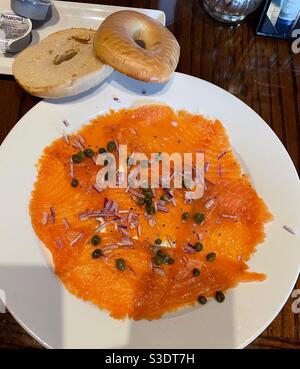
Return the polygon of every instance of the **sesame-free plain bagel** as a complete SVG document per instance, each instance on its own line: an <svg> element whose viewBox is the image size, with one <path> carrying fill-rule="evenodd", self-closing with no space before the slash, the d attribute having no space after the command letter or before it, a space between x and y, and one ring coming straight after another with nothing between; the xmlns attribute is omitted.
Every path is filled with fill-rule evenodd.
<svg viewBox="0 0 300 369"><path fill-rule="evenodd" d="M103 64L97 57L93 46L94 30L81 28L72 28L56 32L43 39L40 43L26 49L19 54L16 58L13 65L13 73L18 83L28 92L33 95L46 98L57 98L76 95L82 92L86 91L95 86L105 79L113 70L110 66Z"/></svg>
<svg viewBox="0 0 300 369"><path fill-rule="evenodd" d="M105 19L98 29L94 38L94 45L97 56L105 63L110 65L115 69L133 78L147 82L160 83L169 80L176 68L179 60L180 50L179 44L173 34L165 27L157 21L141 13L134 11L127 10L114 13Z"/></svg>

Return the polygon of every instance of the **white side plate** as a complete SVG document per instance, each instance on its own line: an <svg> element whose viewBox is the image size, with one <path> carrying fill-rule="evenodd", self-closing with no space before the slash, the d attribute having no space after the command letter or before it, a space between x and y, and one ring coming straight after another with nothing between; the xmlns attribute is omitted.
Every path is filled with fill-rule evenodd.
<svg viewBox="0 0 300 369"><path fill-rule="evenodd" d="M93 4L68 2L62 1L54 1L53 3L51 16L43 23L33 22L32 40L30 45L38 43L42 39L55 32L67 28L77 27L97 29L103 20L108 16L114 12L127 9L139 11L165 24L165 15L162 11L147 9L139 9L113 6ZM0 74L12 75L12 64L16 54L6 54L0 53ZM1 0L0 5L0 13L4 11L11 10L10 0Z"/></svg>

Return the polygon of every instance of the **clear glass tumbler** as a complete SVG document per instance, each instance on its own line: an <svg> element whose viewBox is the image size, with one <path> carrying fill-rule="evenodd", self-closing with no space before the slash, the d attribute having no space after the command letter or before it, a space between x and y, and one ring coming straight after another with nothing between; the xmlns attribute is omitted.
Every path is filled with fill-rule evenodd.
<svg viewBox="0 0 300 369"><path fill-rule="evenodd" d="M237 23L241 21L248 15L258 8L261 3L266 0L203 0L203 4L205 9L209 15L218 20L223 22L230 23Z"/></svg>

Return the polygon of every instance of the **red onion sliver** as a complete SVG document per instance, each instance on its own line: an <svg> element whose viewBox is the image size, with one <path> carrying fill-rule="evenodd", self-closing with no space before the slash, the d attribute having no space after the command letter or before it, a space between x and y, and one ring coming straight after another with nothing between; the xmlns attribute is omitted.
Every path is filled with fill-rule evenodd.
<svg viewBox="0 0 300 369"><path fill-rule="evenodd" d="M135 276L136 274L136 273L132 268L131 266L127 265L128 270L131 271Z"/></svg>
<svg viewBox="0 0 300 369"><path fill-rule="evenodd" d="M151 259L149 262L149 268L152 272L153 268L153 264Z"/></svg>
<svg viewBox="0 0 300 369"><path fill-rule="evenodd" d="M222 158L223 156L227 154L227 151L223 151L225 152L220 153L217 158L218 160Z"/></svg>
<svg viewBox="0 0 300 369"><path fill-rule="evenodd" d="M55 240L56 246L60 249L63 247L63 243L61 239L60 240L59 238Z"/></svg>
<svg viewBox="0 0 300 369"><path fill-rule="evenodd" d="M148 219L148 223L150 227L154 227L156 223L155 219L152 217Z"/></svg>
<svg viewBox="0 0 300 369"><path fill-rule="evenodd" d="M105 246L102 248L102 250L107 251L108 249L115 250L113 249L118 249L119 247L119 245L117 244L109 244Z"/></svg>
<svg viewBox="0 0 300 369"><path fill-rule="evenodd" d="M101 217L106 218L112 217L114 222L121 221L121 220L120 216L115 213L109 212L102 212L101 215Z"/></svg>
<svg viewBox="0 0 300 369"><path fill-rule="evenodd" d="M77 135L77 139L78 138L80 143L83 145L84 145L86 141L81 135Z"/></svg>
<svg viewBox="0 0 300 369"><path fill-rule="evenodd" d="M108 221L106 222L105 222L97 227L95 230L96 233L99 232L103 229L107 227L108 225L116 223L113 221Z"/></svg>
<svg viewBox="0 0 300 369"><path fill-rule="evenodd" d="M112 201L110 211L113 212L117 212L118 210L118 203L114 201Z"/></svg>
<svg viewBox="0 0 300 369"><path fill-rule="evenodd" d="M131 212L129 212L128 217L128 223L131 223L133 215L133 213Z"/></svg>
<svg viewBox="0 0 300 369"><path fill-rule="evenodd" d="M167 202L163 200L159 200L157 204L159 206L166 206Z"/></svg>
<svg viewBox="0 0 300 369"><path fill-rule="evenodd" d="M82 151L86 150L85 149L85 147L78 141L77 140L75 145L72 146Z"/></svg>
<svg viewBox="0 0 300 369"><path fill-rule="evenodd" d="M184 248L184 252L187 254L194 254L197 252L195 250L185 249Z"/></svg>
<svg viewBox="0 0 300 369"><path fill-rule="evenodd" d="M110 203L108 199L106 197L104 200L104 206L103 204L104 208L104 209L108 209L109 206L110 208Z"/></svg>
<svg viewBox="0 0 300 369"><path fill-rule="evenodd" d="M121 243L119 243L116 245L123 246L133 246L134 244L130 239L126 238L122 238L120 242Z"/></svg>
<svg viewBox="0 0 300 369"><path fill-rule="evenodd" d="M165 191L167 195L171 198L173 198L173 192L167 188L164 188Z"/></svg>
<svg viewBox="0 0 300 369"><path fill-rule="evenodd" d="M284 225L283 228L284 229L288 232L294 235L298 234L297 233L295 229L287 225Z"/></svg>
<svg viewBox="0 0 300 369"><path fill-rule="evenodd" d="M210 163L209 162L205 162L204 167L204 171L207 172L208 172L210 165Z"/></svg>
<svg viewBox="0 0 300 369"><path fill-rule="evenodd" d="M135 214L130 212L128 216L128 222L130 226L131 229L135 228L138 225L139 221L138 216Z"/></svg>
<svg viewBox="0 0 300 369"><path fill-rule="evenodd" d="M70 242L70 246L76 245L74 244L76 243L83 237L83 233L81 232Z"/></svg>
<svg viewBox="0 0 300 369"><path fill-rule="evenodd" d="M212 206L213 206L214 203L214 199L213 198L209 200L205 203L205 208L208 209Z"/></svg>
<svg viewBox="0 0 300 369"><path fill-rule="evenodd" d="M167 240L169 244L169 246L173 248L174 246L174 244L172 240L169 236L167 236Z"/></svg>
<svg viewBox="0 0 300 369"><path fill-rule="evenodd" d="M144 195L138 191L135 190L131 188L129 188L129 193L130 193L137 197L138 198L144 199L145 197L145 195Z"/></svg>
<svg viewBox="0 0 300 369"><path fill-rule="evenodd" d="M222 178L222 168L221 164L218 164L218 174L219 178Z"/></svg>
<svg viewBox="0 0 300 369"><path fill-rule="evenodd" d="M193 254L197 252L196 251L190 243L185 243L184 246L184 252L189 254Z"/></svg>
<svg viewBox="0 0 300 369"><path fill-rule="evenodd" d="M116 217L117 215L110 212L103 210L99 210L101 211L84 212L79 214L79 219L82 220L86 220L90 218L105 217Z"/></svg>
<svg viewBox="0 0 300 369"><path fill-rule="evenodd" d="M234 215L226 214L222 214L221 217L224 218L235 220L237 220L240 218L238 216Z"/></svg>
<svg viewBox="0 0 300 369"><path fill-rule="evenodd" d="M67 230L70 229L70 224L66 218L63 218L63 222L65 227Z"/></svg>
<svg viewBox="0 0 300 369"><path fill-rule="evenodd" d="M129 210L119 210L118 213L121 214L128 214L129 212Z"/></svg>
<svg viewBox="0 0 300 369"><path fill-rule="evenodd" d="M171 199L171 202L175 208L176 204L177 206L176 200L173 196Z"/></svg>
<svg viewBox="0 0 300 369"><path fill-rule="evenodd" d="M121 240L121 242L125 241L127 243L129 241L132 243L133 242L130 238L126 237L122 237Z"/></svg>
<svg viewBox="0 0 300 369"><path fill-rule="evenodd" d="M197 239L200 241L204 240L203 239L203 233L197 232Z"/></svg>
<svg viewBox="0 0 300 369"><path fill-rule="evenodd" d="M122 228L117 229L122 233L123 236L128 237L130 236L129 232Z"/></svg>
<svg viewBox="0 0 300 369"><path fill-rule="evenodd" d="M114 250L119 248L120 247L116 244L110 244L105 246L100 250L104 253L109 252L110 252Z"/></svg>
<svg viewBox="0 0 300 369"><path fill-rule="evenodd" d="M80 143L80 140L76 137L74 137L73 140L73 146L78 149L83 151L84 149L85 151L85 147L81 141Z"/></svg>
<svg viewBox="0 0 300 369"><path fill-rule="evenodd" d="M155 211L165 212L165 213L169 212L169 209L165 206L158 204L157 205L157 210Z"/></svg>
<svg viewBox="0 0 300 369"><path fill-rule="evenodd" d="M73 139L72 147L76 148L76 149L80 150L82 149L78 147L77 141L73 141L75 140Z"/></svg>
<svg viewBox="0 0 300 369"><path fill-rule="evenodd" d="M142 233L142 226L143 225L139 224L137 230L137 236L140 237Z"/></svg>
<svg viewBox="0 0 300 369"><path fill-rule="evenodd" d="M48 213L44 211L43 213L42 211L42 217L41 221L42 225L46 226L45 225L47 224L48 220Z"/></svg>
<svg viewBox="0 0 300 369"><path fill-rule="evenodd" d="M114 250L111 249L109 250L102 251L102 253L103 253L105 257L109 258Z"/></svg>
<svg viewBox="0 0 300 369"><path fill-rule="evenodd" d="M104 209L109 210L110 210L111 205L112 205L111 201L106 198L104 200Z"/></svg>
<svg viewBox="0 0 300 369"><path fill-rule="evenodd" d="M89 214L86 212L81 213L79 214L79 218L81 221L85 221L85 220L89 219Z"/></svg>
<svg viewBox="0 0 300 369"><path fill-rule="evenodd" d="M70 177L73 178L74 176L74 163L71 157L70 162Z"/></svg>
<svg viewBox="0 0 300 369"><path fill-rule="evenodd" d="M166 275L165 271L162 269L158 267L153 267L153 271L157 274L163 277L167 276Z"/></svg>
<svg viewBox="0 0 300 369"><path fill-rule="evenodd" d="M84 141L85 142L83 138L80 136L78 136L77 143L79 144L79 148L80 146L82 151L83 150L85 149Z"/></svg>
<svg viewBox="0 0 300 369"><path fill-rule="evenodd" d="M50 207L50 223L53 224L55 223L55 211L53 207Z"/></svg>
<svg viewBox="0 0 300 369"><path fill-rule="evenodd" d="M63 132L63 137L65 142L68 144L70 143L69 136L66 132Z"/></svg>
<svg viewBox="0 0 300 369"><path fill-rule="evenodd" d="M178 122L176 121L171 121L171 125L175 127L179 126L178 125Z"/></svg>

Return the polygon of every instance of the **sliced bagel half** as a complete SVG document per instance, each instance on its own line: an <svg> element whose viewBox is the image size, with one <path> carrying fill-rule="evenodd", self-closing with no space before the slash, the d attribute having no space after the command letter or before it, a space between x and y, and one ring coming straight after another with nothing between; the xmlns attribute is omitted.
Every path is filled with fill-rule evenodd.
<svg viewBox="0 0 300 369"><path fill-rule="evenodd" d="M113 68L101 62L97 57L94 50L93 43L95 32L94 30L81 28L72 28L59 31L50 35L44 39L38 44L30 47L21 52L16 58L13 64L13 74L17 82L28 92L33 95L45 98L58 98L75 95L88 90L97 85L109 76L112 72Z"/></svg>

